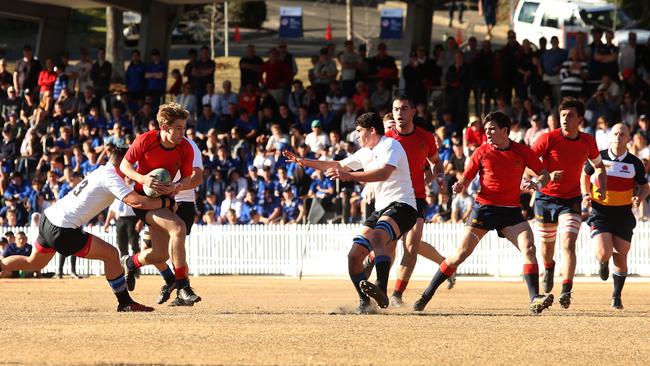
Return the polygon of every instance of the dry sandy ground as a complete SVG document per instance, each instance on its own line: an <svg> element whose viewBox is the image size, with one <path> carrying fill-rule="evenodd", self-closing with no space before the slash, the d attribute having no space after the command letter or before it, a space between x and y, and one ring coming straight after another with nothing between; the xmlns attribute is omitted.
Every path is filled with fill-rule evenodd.
<svg viewBox="0 0 650 366"><path fill-rule="evenodd" d="M650 306L647 301L650 284L628 282L624 292L625 311L609 309L610 283L576 283L573 306L567 311L556 305L539 317L527 314L525 285L521 283L472 282L462 278L453 290L441 289L424 313L416 315L408 309L390 309L377 315L360 316L345 314L355 306L355 295L348 281L237 276L232 277L204 277L193 279L193 286L205 300L192 308L171 308L159 305L151 314L115 313L115 301L104 279L64 280L0 280L0 291L3 307L0 317L0 336L3 342L0 365L45 364L78 365L101 364L229 364L348 365L519 364L552 365L563 363L578 365L611 364L646 364L650 358ZM133 298L149 305L154 302L161 279L150 275L139 281ZM425 282L414 282L405 295L406 302L413 302L425 286Z"/></svg>

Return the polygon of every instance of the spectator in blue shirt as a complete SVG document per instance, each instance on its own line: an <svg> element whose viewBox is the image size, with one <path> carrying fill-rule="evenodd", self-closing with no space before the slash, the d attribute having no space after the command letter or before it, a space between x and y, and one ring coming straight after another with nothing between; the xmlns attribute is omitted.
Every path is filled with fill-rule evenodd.
<svg viewBox="0 0 650 366"><path fill-rule="evenodd" d="M262 179L258 188L258 197L263 200L266 191L270 191L273 195L277 189L278 184L273 175L272 170L270 166L264 165L263 170Z"/></svg>
<svg viewBox="0 0 650 366"><path fill-rule="evenodd" d="M148 96L152 97L152 105L156 110L160 103L165 91L167 72L166 66L161 59L160 52L156 49L151 50L151 58L152 62L146 66L146 71L144 76L146 81L146 91Z"/></svg>
<svg viewBox="0 0 650 366"><path fill-rule="evenodd" d="M23 176L15 171L10 174L10 182L7 188L4 193L4 198L6 199L12 197L20 201L26 198L28 198L32 190L30 186L23 180Z"/></svg>
<svg viewBox="0 0 650 366"><path fill-rule="evenodd" d="M239 118L235 121L235 125L240 129L244 138L250 141L254 141L258 134L259 128L259 124L257 118L249 114L245 108L240 109L240 114Z"/></svg>
<svg viewBox="0 0 650 366"><path fill-rule="evenodd" d="M68 76L64 72L64 68L61 66L55 66L54 69L57 75L53 88L53 98L56 102L58 100L62 90L68 88Z"/></svg>
<svg viewBox="0 0 650 366"><path fill-rule="evenodd" d="M103 162L99 158L97 153L94 149L90 149L85 153L86 159L81 165L81 173L86 176L101 166Z"/></svg>
<svg viewBox="0 0 650 366"><path fill-rule="evenodd" d="M556 82L559 83L559 73L563 63L568 59L568 54L567 50L559 48L559 40L557 36L553 36L551 39L551 49L545 50L541 53L541 61L543 70L545 76L557 78Z"/></svg>
<svg viewBox="0 0 650 366"><path fill-rule="evenodd" d="M196 131L198 136L203 139L206 138L208 131L212 128L216 127L217 123L218 123L218 119L217 115L213 113L211 106L208 104L204 104L202 107L202 112L197 121L196 126Z"/></svg>
<svg viewBox="0 0 650 366"><path fill-rule="evenodd" d="M340 121L338 124L336 120L337 114L330 110L328 104L325 102L321 102L319 105L319 112L314 118L314 120L318 120L321 122L323 130L327 133L331 131L340 127ZM310 128L308 132L311 132L311 128Z"/></svg>
<svg viewBox="0 0 650 366"><path fill-rule="evenodd" d="M276 222L281 219L281 215L282 213L280 199L274 196L273 192L269 191L265 191L263 200L259 206L260 210L261 221L265 224L268 224Z"/></svg>
<svg viewBox="0 0 650 366"><path fill-rule="evenodd" d="M312 182L310 186L310 194L312 197L327 201L331 200L335 192L333 182L328 178L323 175L322 171L316 170L312 175Z"/></svg>
<svg viewBox="0 0 650 366"><path fill-rule="evenodd" d="M244 200L242 204L241 213L239 218L240 222L244 224L248 224L251 220L251 215L252 211L260 210L259 209L257 201L258 201L257 196L255 191L249 190L246 193Z"/></svg>
<svg viewBox="0 0 650 366"><path fill-rule="evenodd" d="M144 93L146 89L145 77L146 67L141 60L141 53L137 50L133 50L131 56L131 61L125 73L125 81L128 92L128 95L131 100L136 101L144 98Z"/></svg>
<svg viewBox="0 0 650 366"><path fill-rule="evenodd" d="M0 217L4 218L5 222L10 221L9 218L10 215L15 215L15 225L12 223L11 227L16 226L23 226L27 224L29 219L28 214L26 210L22 204L19 204L17 200L12 197L8 198L5 198L5 206L0 209Z"/></svg>
<svg viewBox="0 0 650 366"><path fill-rule="evenodd" d="M282 220L283 224L288 224L301 223L304 216L304 207L301 201L294 197L292 189L286 189L283 191L282 214Z"/></svg>
<svg viewBox="0 0 650 366"><path fill-rule="evenodd" d="M27 243L27 237L25 233L21 231L17 233L16 238L16 242L8 244L2 252L0 257L5 258L12 256L23 256L30 257L32 250L32 246ZM19 274L18 270L13 272L3 273L2 277L12 277L17 278ZM24 271L24 276L29 278L34 276L34 272Z"/></svg>
<svg viewBox="0 0 650 366"><path fill-rule="evenodd" d="M434 193L430 192L431 193L428 193L426 197L425 214L425 222L432 222L434 217L438 212L438 205L436 201L437 201Z"/></svg>
<svg viewBox="0 0 650 366"><path fill-rule="evenodd" d="M228 107L230 103L231 104L238 105L238 95L231 91L232 85L229 80L225 80L222 84L224 91L223 93L218 95L217 100L216 110L214 112L220 117L232 117L230 111Z"/></svg>

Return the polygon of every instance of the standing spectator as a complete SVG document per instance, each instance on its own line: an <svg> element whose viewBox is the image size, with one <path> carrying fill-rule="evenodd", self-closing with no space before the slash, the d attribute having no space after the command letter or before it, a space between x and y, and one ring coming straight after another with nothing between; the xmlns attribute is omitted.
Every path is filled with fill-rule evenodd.
<svg viewBox="0 0 650 366"><path fill-rule="evenodd" d="M564 62L560 71L561 87L561 94L562 98L567 97L571 97L578 98L582 96L584 91L583 90L584 82L588 75L587 62L580 61L578 51L575 47L570 51L569 60Z"/></svg>
<svg viewBox="0 0 650 366"><path fill-rule="evenodd" d="M496 15L498 4L498 0L479 0L478 3L480 8L478 13L482 12L487 28L486 40L491 40L492 36L492 30L496 24Z"/></svg>
<svg viewBox="0 0 650 366"><path fill-rule="evenodd" d="M494 95L494 87L495 89L494 76L495 59L491 47L491 42L488 40L484 40L481 48L476 55L473 63L474 67L474 75L476 88L474 89L475 107L475 112L476 116L482 116L486 112L491 110L491 106Z"/></svg>
<svg viewBox="0 0 650 366"><path fill-rule="evenodd" d="M0 99L5 97L6 90L8 86L13 85L13 75L7 71L7 64L5 59L0 58Z"/></svg>
<svg viewBox="0 0 650 366"><path fill-rule="evenodd" d="M620 47L618 55L618 68L621 74L627 70L632 70L634 71L638 69L640 65L639 48L641 48L637 46L637 34L634 32L628 32L628 42Z"/></svg>
<svg viewBox="0 0 650 366"><path fill-rule="evenodd" d="M41 94L48 90L52 92L57 78L57 74L54 70L54 64L52 58L46 58L46 68L41 71L38 78L38 86L39 94Z"/></svg>
<svg viewBox="0 0 650 366"><path fill-rule="evenodd" d="M556 90L556 86L560 86L560 71L564 62L568 59L568 51L559 47L559 40L557 36L553 36L550 41L551 43L551 48L545 51L541 55L541 60L542 68L544 73L543 80L552 86L552 90ZM554 93L554 97L557 101L560 94Z"/></svg>
<svg viewBox="0 0 650 366"><path fill-rule="evenodd" d="M97 51L97 61L92 66L90 75L92 80L95 95L104 105L107 99L103 99L108 96L112 72L112 64L105 59L105 49L100 47ZM103 106L104 110L109 106L105 105Z"/></svg>
<svg viewBox="0 0 650 366"><path fill-rule="evenodd" d="M425 81L426 75L425 66L420 64L417 52L411 52L410 55L409 64L403 67L402 72L405 84L405 94L416 103L421 102L426 99L426 93L423 82Z"/></svg>
<svg viewBox="0 0 650 366"><path fill-rule="evenodd" d="M208 83L212 83L214 86L214 79L216 67L216 63L209 58L209 48L206 46L202 46L199 51L199 57L191 69L190 76L191 74L190 84L192 93L196 95L196 100L201 101L203 96L206 92L206 87Z"/></svg>
<svg viewBox="0 0 650 366"><path fill-rule="evenodd" d="M16 90L12 85L7 88L7 98L2 101L2 105L0 109L0 117L4 120L8 120L10 114L18 115L20 108L20 99L18 98Z"/></svg>
<svg viewBox="0 0 650 366"><path fill-rule="evenodd" d="M233 117L229 108L228 108L230 104L238 105L238 95L232 91L232 85L230 80L225 80L222 84L223 92L217 96L216 108L214 111L219 118L225 118L232 119Z"/></svg>
<svg viewBox="0 0 650 366"><path fill-rule="evenodd" d="M602 73L596 80L601 79L603 75L608 75L612 80L619 81L618 64L618 56L619 48L612 43L614 36L614 32L611 30L605 30L605 36L606 42L600 44L596 51L594 58L598 63L598 67Z"/></svg>
<svg viewBox="0 0 650 366"><path fill-rule="evenodd" d="M397 68L394 57L388 54L386 43L381 42L377 47L377 55L368 59L368 77L374 80L383 80L387 90L392 91L393 86L398 82L399 71Z"/></svg>
<svg viewBox="0 0 650 366"><path fill-rule="evenodd" d="M510 105L512 100L512 91L515 86L516 78L517 73L512 71L517 69L519 59L521 52L521 47L516 38L516 33L510 29L507 33L507 43L501 50L501 76L499 88L501 95L503 95L507 104Z"/></svg>
<svg viewBox="0 0 650 366"><path fill-rule="evenodd" d="M454 120L462 125L466 123L467 119L467 115L469 91L469 87L471 84L471 77L469 68L464 62L464 56L461 51L457 51L454 60L454 65L447 70L446 79L446 91L448 99L448 106L453 109Z"/></svg>
<svg viewBox="0 0 650 366"><path fill-rule="evenodd" d="M454 10L457 5L458 9L458 22L463 25L463 11L464 9L463 2L459 0L450 0L449 5L449 27L453 27L453 22Z"/></svg>
<svg viewBox="0 0 650 366"><path fill-rule="evenodd" d="M213 82L208 82L206 85L206 92L203 96L199 101L201 101L202 105L210 105L213 112L218 115L219 113L218 96L215 92L215 86Z"/></svg>
<svg viewBox="0 0 650 366"><path fill-rule="evenodd" d="M86 88L88 86L93 87L93 81L91 78L91 72L93 64L90 58L88 49L83 46L80 50L80 59L74 67L74 71L76 75L77 87L77 93L76 95L80 96Z"/></svg>
<svg viewBox="0 0 650 366"><path fill-rule="evenodd" d="M344 50L339 57L339 62L341 65L341 88L343 93L347 98L351 98L355 90L355 82L357 79L357 71L362 68L362 59L355 51L353 40L346 40L344 44Z"/></svg>
<svg viewBox="0 0 650 366"><path fill-rule="evenodd" d="M193 69L197 59L197 53L196 49L189 49L187 54L188 60L189 61L185 64L182 76L187 78L187 81L191 84L193 83L193 79L194 77L192 74L192 69Z"/></svg>
<svg viewBox="0 0 650 366"><path fill-rule="evenodd" d="M320 51L320 55L318 61L314 66L314 81L312 85L316 95L316 99L319 103L324 100L329 89L329 86L332 81L335 81L338 70L335 62L330 58L327 47L323 47Z"/></svg>
<svg viewBox="0 0 650 366"><path fill-rule="evenodd" d="M145 75L146 71L146 67L141 60L141 53L137 50L133 50L131 54L131 60L125 74L125 82L128 93L129 100L137 101L143 99L146 88ZM55 100L57 97L55 92L55 94Z"/></svg>
<svg viewBox="0 0 650 366"><path fill-rule="evenodd" d="M22 52L23 56L21 59L16 62L14 74L13 85L17 94L22 96L25 89L38 90L37 88L39 75L42 68L39 62L34 59L31 46L25 45Z"/></svg>
<svg viewBox="0 0 650 366"><path fill-rule="evenodd" d="M0 142L0 159L2 162L2 171L6 173L11 172L15 169L15 161L19 156L19 145L17 140L15 139L13 130L11 126L5 125L2 130L2 135L3 139Z"/></svg>
<svg viewBox="0 0 650 366"><path fill-rule="evenodd" d="M292 72L290 67L283 60L279 59L279 54L277 48L271 48L269 51L269 59L261 65L261 73L263 77L263 84L268 93L279 103L284 103L285 98L284 94L285 92L285 88L289 86L292 79Z"/></svg>
<svg viewBox="0 0 650 366"><path fill-rule="evenodd" d="M286 63L291 70L292 79L298 73L298 69L297 64L295 60L295 56L290 52L288 50L287 43L285 40L281 40L278 44L278 58Z"/></svg>
<svg viewBox="0 0 650 366"><path fill-rule="evenodd" d="M252 83L254 91L259 85L260 81L260 77L261 67L264 61L260 57L255 54L255 45L249 44L246 49L245 56L241 58L239 62L240 72L240 84L242 89L248 85Z"/></svg>
<svg viewBox="0 0 650 366"><path fill-rule="evenodd" d="M152 98L152 107L157 110L165 91L167 71L166 66L161 59L160 52L156 49L151 50L151 63L146 66L144 77L146 82L146 94Z"/></svg>

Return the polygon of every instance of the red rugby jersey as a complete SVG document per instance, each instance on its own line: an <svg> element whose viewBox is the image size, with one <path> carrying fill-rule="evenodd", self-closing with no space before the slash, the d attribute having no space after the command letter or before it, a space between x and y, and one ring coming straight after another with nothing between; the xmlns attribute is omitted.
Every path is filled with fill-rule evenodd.
<svg viewBox="0 0 650 366"><path fill-rule="evenodd" d="M538 157L542 158L543 165L549 173L559 170L564 170L562 178L556 182L552 181L540 191L543 193L550 196L566 199L576 197L581 195L580 186L580 176L585 163L589 159L594 159L599 156L599 152L595 139L589 134L579 132L578 137L574 140L569 139L562 135L560 128L552 131L545 133L538 138L532 148Z"/></svg>
<svg viewBox="0 0 650 366"><path fill-rule="evenodd" d="M485 144L477 148L472 155L469 163L464 172L465 179L469 183L480 171L480 189L476 201L482 204L500 206L520 207L521 180L526 166L539 175L544 169L541 162L532 150L526 145L511 141L511 147L506 150L499 150L489 144Z"/></svg>
<svg viewBox="0 0 650 366"><path fill-rule="evenodd" d="M191 176L193 170L192 165L194 152L190 144L184 139L176 146L170 149L163 147L160 140L159 131L154 130L142 134L138 136L128 150L125 156L126 160L133 164L138 163L137 172L143 175L147 174L153 170L159 168L165 168L173 178L180 169L181 177ZM142 193L142 185L136 182L135 190Z"/></svg>
<svg viewBox="0 0 650 366"><path fill-rule="evenodd" d="M427 157L437 155L438 151L435 143L435 139L432 133L418 127L415 127L414 131L409 134L401 134L394 129L387 131L385 135L395 139L400 142L406 153L408 159L411 179L416 198L425 199L426 195L424 177L424 172L426 165Z"/></svg>

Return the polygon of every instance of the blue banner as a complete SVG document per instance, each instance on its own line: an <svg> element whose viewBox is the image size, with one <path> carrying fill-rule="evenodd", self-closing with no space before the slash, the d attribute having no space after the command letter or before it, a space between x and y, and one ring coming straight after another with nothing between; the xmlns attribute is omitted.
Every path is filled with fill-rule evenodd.
<svg viewBox="0 0 650 366"><path fill-rule="evenodd" d="M279 38L301 38L303 35L303 30L302 7L280 7L280 17Z"/></svg>
<svg viewBox="0 0 650 366"><path fill-rule="evenodd" d="M402 39L403 17L403 13L402 9L394 8L386 8L381 11L380 39Z"/></svg>

